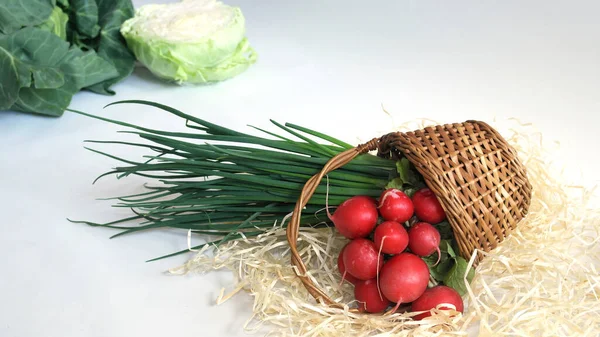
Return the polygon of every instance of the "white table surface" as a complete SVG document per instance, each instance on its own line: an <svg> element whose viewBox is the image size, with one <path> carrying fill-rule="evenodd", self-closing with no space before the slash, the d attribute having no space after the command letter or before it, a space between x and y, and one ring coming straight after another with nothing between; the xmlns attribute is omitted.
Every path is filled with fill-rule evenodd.
<svg viewBox="0 0 600 337"><path fill-rule="evenodd" d="M301 1L230 1L241 6L245 14L249 39L260 55L259 62L235 79L208 87L179 87L156 80L144 69L138 68L133 75L114 87L118 95L110 97L81 92L74 97L71 108L155 127L179 129L181 121L155 109L133 106L101 107L118 99L148 99L167 104L212 121L243 130L247 123L267 127L269 118L292 122L326 131L352 143L392 131L389 117L381 111L382 103L397 123L426 117L443 122L513 117L536 124L547 139L559 140L562 145L555 158L569 164L569 178L587 184L597 183L600 112L600 3L596 1L430 1ZM114 231L69 223L67 217L105 221L115 219L128 213L95 199L137 191L143 179L130 178L118 181L112 176L92 185L93 178L115 166L115 161L84 150L84 139L124 139L115 133L123 128L69 113L58 119L0 111L0 337L58 336L121 337L128 336L244 336L242 325L251 313L251 298L242 293L219 307L213 304L221 287L229 285L232 276L226 272L180 277L165 276L162 271L186 261L184 256L145 264L146 259L187 247L185 233L151 232L109 240ZM138 151L103 147L134 159ZM583 171L585 180L573 174ZM133 1L136 6L150 1Z"/></svg>

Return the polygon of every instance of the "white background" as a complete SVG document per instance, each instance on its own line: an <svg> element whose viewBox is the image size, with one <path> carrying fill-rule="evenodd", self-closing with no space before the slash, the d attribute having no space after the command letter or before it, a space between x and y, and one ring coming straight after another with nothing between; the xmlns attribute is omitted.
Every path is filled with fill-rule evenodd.
<svg viewBox="0 0 600 337"><path fill-rule="evenodd" d="M316 128L354 143L392 131L391 118L381 110L382 103L397 123L427 117L443 122L514 117L536 124L547 140L559 140L562 145L555 158L569 165L570 175L582 170L586 180L571 175L574 180L590 185L597 183L600 107L600 3L596 1L313 1L230 1L242 7L247 20L248 38L259 54L259 62L235 79L212 86L181 87L156 80L145 69L139 68L129 78L114 87L118 95L110 97L81 92L74 97L71 108L168 130L181 128L181 121L157 110L135 106L117 106L103 110L102 106L118 99L149 99L164 103L206 119L238 129L250 124L267 127L271 118ZM96 199L139 191L142 179L130 178L118 181L112 176L92 185L93 178L115 166L116 162L83 149L85 139L127 139L115 133L123 128L69 113L58 119L0 111L0 336L86 336L95 337L148 336L243 336L242 325L251 313L251 297L243 294L220 306L212 305L221 287L229 285L230 274L226 272L180 277L165 276L162 272L185 261L185 256L147 264L144 260L187 247L184 232L151 232L109 240L114 231L69 223L66 218L109 221L129 213ZM132 149L102 148L134 158L141 153ZM134 1L136 7L148 1Z"/></svg>

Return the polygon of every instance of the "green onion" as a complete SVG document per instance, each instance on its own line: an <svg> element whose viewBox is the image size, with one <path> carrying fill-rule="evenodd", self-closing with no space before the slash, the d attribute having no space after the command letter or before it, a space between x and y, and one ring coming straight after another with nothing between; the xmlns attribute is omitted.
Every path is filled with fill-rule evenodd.
<svg viewBox="0 0 600 337"><path fill-rule="evenodd" d="M119 230L113 237L156 228L173 228L191 231L195 234L216 236L215 240L190 248L200 249L207 245L217 245L244 237L254 237L275 226L287 226L282 221L293 209L304 183L313 175L319 172L328 160L353 146L340 140L308 128L288 123L271 122L286 133L278 134L255 127L251 129L266 134L269 138L239 132L214 124L159 103L138 100L118 101L112 104L140 104L156 107L183 119L187 128L194 132L186 133L151 129L74 110L69 111L132 129L124 133L138 136L148 143L85 140L90 143L146 148L149 152L141 163L89 148L93 152L118 160L123 164L97 178L113 174L120 178L132 175L147 177L155 182L144 186L147 192L107 199L116 201L115 207L131 208L133 215L107 223L96 223L88 221L72 221ZM302 226L327 226L327 216L322 213L328 188L328 203L334 207L354 195L366 195L377 197L396 173L396 163L370 154L362 154L346 165L328 175L328 182L322 181L300 217ZM188 252L184 250L149 260L152 261Z"/></svg>

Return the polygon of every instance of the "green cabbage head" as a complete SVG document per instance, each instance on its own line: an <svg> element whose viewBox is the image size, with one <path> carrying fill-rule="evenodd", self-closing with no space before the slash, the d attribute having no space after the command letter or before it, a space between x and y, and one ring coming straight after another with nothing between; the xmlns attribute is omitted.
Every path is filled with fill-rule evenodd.
<svg viewBox="0 0 600 337"><path fill-rule="evenodd" d="M257 54L250 46L245 34L245 18L239 8L228 6L216 0L184 0L178 3L145 5L138 9L134 17L124 22L121 28L121 33L125 39L129 48L135 55L137 59L155 75L160 78L179 83L204 83L222 81L233 77L244 71L252 64L256 62Z"/></svg>

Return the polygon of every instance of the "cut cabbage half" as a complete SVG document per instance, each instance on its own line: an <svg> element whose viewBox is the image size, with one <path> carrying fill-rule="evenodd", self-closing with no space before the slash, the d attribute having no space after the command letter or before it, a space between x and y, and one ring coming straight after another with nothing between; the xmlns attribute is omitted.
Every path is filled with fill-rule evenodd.
<svg viewBox="0 0 600 337"><path fill-rule="evenodd" d="M139 8L134 17L124 22L121 28L121 33L138 60L154 74L160 78L179 83L203 83L221 81L234 77L244 71L257 60L257 54L250 46L245 34L245 19L240 8L228 6L217 0L184 0L178 3L145 5Z"/></svg>

